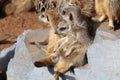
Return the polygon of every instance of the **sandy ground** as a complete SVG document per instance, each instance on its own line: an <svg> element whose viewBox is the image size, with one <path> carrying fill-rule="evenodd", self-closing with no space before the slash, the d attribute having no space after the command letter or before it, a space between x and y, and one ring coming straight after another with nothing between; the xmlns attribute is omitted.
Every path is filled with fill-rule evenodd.
<svg viewBox="0 0 120 80"><path fill-rule="evenodd" d="M8 47L15 43L17 36L20 34L24 31L30 29L35 30L33 29L38 29L42 27L47 27L47 24L45 24L41 22L38 20L38 16L39 14L34 13L36 12L23 12L25 13L21 13L17 15L11 15L7 17L0 19L0 51L3 49Z"/></svg>

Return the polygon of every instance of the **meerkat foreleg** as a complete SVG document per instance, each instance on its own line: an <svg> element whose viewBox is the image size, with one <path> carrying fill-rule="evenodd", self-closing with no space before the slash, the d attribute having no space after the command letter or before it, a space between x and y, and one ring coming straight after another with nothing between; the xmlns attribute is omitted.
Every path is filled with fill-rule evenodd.
<svg viewBox="0 0 120 80"><path fill-rule="evenodd" d="M62 44L66 39L66 37L65 37L61 39L57 42L57 43L54 49L54 53L55 52L60 49Z"/></svg>
<svg viewBox="0 0 120 80"><path fill-rule="evenodd" d="M104 21L106 17L106 15L104 14L97 20L100 22Z"/></svg>
<svg viewBox="0 0 120 80"><path fill-rule="evenodd" d="M98 22L102 22L104 19L105 21L106 15L104 14L102 15L98 18L93 17L92 20Z"/></svg>
<svg viewBox="0 0 120 80"><path fill-rule="evenodd" d="M72 52L76 47L74 44L78 41L76 40L74 41L69 45L68 50L65 54L65 58L66 57L72 53ZM70 48L69 49L69 47L70 47Z"/></svg>

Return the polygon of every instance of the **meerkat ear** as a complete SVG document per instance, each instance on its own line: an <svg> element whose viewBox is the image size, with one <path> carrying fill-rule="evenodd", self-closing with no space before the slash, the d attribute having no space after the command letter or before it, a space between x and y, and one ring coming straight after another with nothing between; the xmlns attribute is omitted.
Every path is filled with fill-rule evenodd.
<svg viewBox="0 0 120 80"><path fill-rule="evenodd" d="M72 22L73 20L73 16L70 12L69 18Z"/></svg>

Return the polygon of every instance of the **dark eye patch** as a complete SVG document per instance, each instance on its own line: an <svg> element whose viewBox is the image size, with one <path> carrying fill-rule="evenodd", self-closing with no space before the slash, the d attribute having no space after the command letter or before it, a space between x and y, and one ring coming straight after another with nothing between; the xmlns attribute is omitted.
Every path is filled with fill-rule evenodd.
<svg viewBox="0 0 120 80"><path fill-rule="evenodd" d="M67 27L64 27L60 28L60 31L64 31L66 28Z"/></svg>
<svg viewBox="0 0 120 80"><path fill-rule="evenodd" d="M72 22L73 18L73 17L71 13L70 12L69 18Z"/></svg>
<svg viewBox="0 0 120 80"><path fill-rule="evenodd" d="M62 14L65 15L67 13L64 11L62 11Z"/></svg>

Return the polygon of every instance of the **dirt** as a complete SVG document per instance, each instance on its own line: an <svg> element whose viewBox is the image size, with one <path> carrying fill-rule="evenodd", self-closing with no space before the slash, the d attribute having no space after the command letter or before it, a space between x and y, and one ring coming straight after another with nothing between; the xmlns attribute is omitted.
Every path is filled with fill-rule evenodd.
<svg viewBox="0 0 120 80"><path fill-rule="evenodd" d="M36 12L23 12L25 13L21 13L16 15L11 15L7 17L0 19L0 51L3 49L8 47L14 44L15 43L18 36L19 35L24 31L29 29L33 29L31 30L42 28L42 27L44 28L48 27L46 26L48 25L41 22L38 20L38 16L39 14L34 13Z"/></svg>

